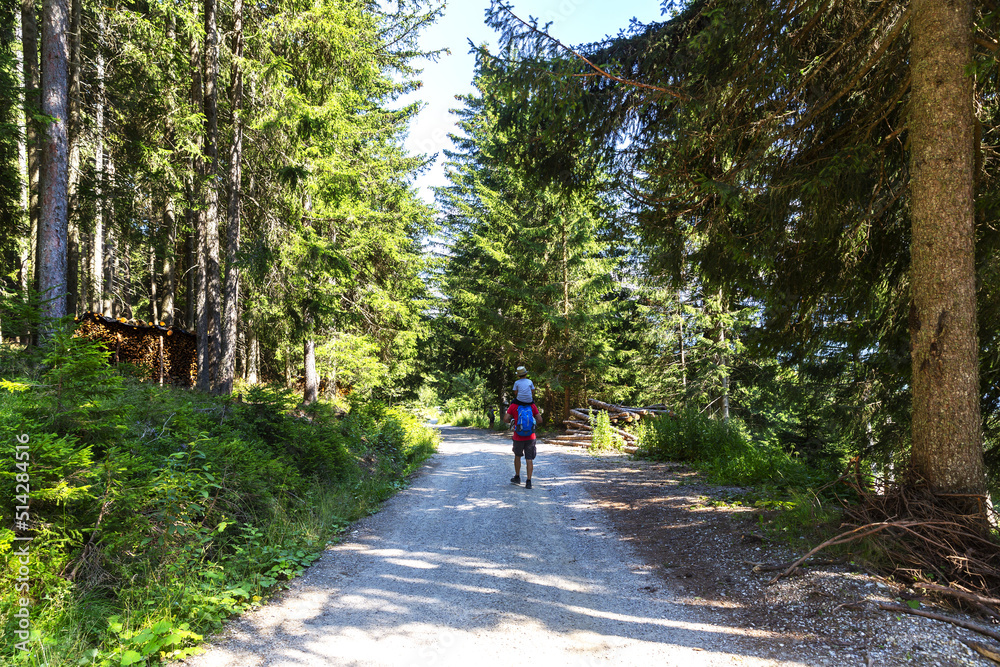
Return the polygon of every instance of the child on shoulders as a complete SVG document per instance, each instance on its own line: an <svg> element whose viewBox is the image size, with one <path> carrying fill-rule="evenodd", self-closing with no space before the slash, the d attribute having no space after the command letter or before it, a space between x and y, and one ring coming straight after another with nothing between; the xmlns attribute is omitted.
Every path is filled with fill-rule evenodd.
<svg viewBox="0 0 1000 667"><path fill-rule="evenodd" d="M534 384L527 376L528 372L524 366L518 366L516 370L519 379L515 381L513 386L514 398L514 403L527 406L534 404Z"/></svg>

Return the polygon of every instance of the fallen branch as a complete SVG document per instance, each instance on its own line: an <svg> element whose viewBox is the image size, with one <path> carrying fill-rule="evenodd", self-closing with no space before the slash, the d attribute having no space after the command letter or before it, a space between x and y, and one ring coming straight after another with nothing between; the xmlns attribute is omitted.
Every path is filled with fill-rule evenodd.
<svg viewBox="0 0 1000 667"><path fill-rule="evenodd" d="M981 603L975 602L977 603L973 603L977 610L987 618L991 618L997 621L1000 621L1000 613L989 607Z"/></svg>
<svg viewBox="0 0 1000 667"><path fill-rule="evenodd" d="M913 587L946 594L963 600L986 605L1000 605L1000 599L981 596L964 590L957 590L953 588L937 584L920 582L913 584Z"/></svg>
<svg viewBox="0 0 1000 667"><path fill-rule="evenodd" d="M879 532L888 528L895 527L904 528L910 525L920 525L921 522L878 522L858 527L827 540L811 550L802 557L791 564L786 571L771 579L769 583L772 584L789 574L810 557L824 548L857 540Z"/></svg>
<svg viewBox="0 0 1000 667"><path fill-rule="evenodd" d="M982 599L962 598L968 606L985 603L996 607L1000 602L1000 543L990 531L990 525L996 525L996 514L982 494L950 494L936 492L912 471L900 477L905 481L895 484L886 483L874 488L862 477L856 460L851 462L854 474L843 475L839 481L849 487L858 498L856 502L843 501L845 521L848 526L864 526L882 522L895 523L897 529L881 532L871 538L873 548L882 553L885 562L891 562L893 573L908 579L912 586L921 586L930 579L946 584L952 591L961 590L979 595ZM954 595L948 591L927 586L928 590Z"/></svg>
<svg viewBox="0 0 1000 667"><path fill-rule="evenodd" d="M997 664L1000 664L1000 652L982 643L960 639L961 642L978 653L981 656Z"/></svg>
<svg viewBox="0 0 1000 667"><path fill-rule="evenodd" d="M759 573L768 572L772 572L786 569L792 565L791 563L775 564L767 565L763 563L754 563L747 561L743 561L753 566L753 571ZM846 563L848 559L842 557L841 559L812 561L808 563L801 563L795 567L816 567L832 565L838 565Z"/></svg>
<svg viewBox="0 0 1000 667"><path fill-rule="evenodd" d="M1000 633L994 631L983 627L971 622L958 619L931 612L911 608L907 606L895 605L883 603L878 603L879 608L888 611L906 613L913 615L924 617L949 623L959 627L973 631L1000 641Z"/></svg>

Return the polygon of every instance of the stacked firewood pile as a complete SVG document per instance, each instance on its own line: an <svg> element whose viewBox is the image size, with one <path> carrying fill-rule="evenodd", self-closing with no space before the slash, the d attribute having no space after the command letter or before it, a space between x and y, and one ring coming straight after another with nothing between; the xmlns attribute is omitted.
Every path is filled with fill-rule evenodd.
<svg viewBox="0 0 1000 667"><path fill-rule="evenodd" d="M588 407L569 409L570 419L563 422L566 433L547 440L559 444L578 446L590 446L592 442L595 418L600 411L607 413L613 434L620 436L625 444L624 450L634 452L637 445L636 435L628 430L629 425L635 424L644 419L655 419L662 415L677 416L674 412L664 405L654 405L641 408L610 404L593 399L587 399Z"/></svg>
<svg viewBox="0 0 1000 667"><path fill-rule="evenodd" d="M109 318L95 313L87 313L78 319L77 335L104 343L110 353L109 361L114 364L121 363L131 363L144 371L146 379L192 387L197 375L196 336L180 327L167 327L162 323Z"/></svg>

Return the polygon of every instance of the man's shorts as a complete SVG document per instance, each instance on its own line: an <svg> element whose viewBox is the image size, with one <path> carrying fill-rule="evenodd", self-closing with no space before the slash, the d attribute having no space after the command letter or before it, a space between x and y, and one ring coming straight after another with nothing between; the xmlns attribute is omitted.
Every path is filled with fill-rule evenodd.
<svg viewBox="0 0 1000 667"><path fill-rule="evenodd" d="M515 457L519 457L524 456L525 460L533 460L536 456L536 440L520 441L515 440L513 443L513 450Z"/></svg>

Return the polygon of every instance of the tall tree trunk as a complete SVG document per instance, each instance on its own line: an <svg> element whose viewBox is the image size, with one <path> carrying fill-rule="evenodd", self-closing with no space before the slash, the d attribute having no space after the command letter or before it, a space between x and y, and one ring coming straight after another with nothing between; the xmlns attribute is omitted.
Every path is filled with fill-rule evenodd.
<svg viewBox="0 0 1000 667"><path fill-rule="evenodd" d="M722 417L724 421L729 421L730 416L729 407L729 379L728 356L726 349L726 332L724 323L720 321L719 332L719 357L718 361L723 373L721 380L721 407ZM723 296L720 292L720 304L721 308L720 317L724 316L725 310Z"/></svg>
<svg viewBox="0 0 1000 667"><path fill-rule="evenodd" d="M98 8L98 28L97 51L95 58L96 91L95 114L95 205L91 271L92 279L91 309L95 312L100 312L109 315L105 306L111 285L105 282L105 264L104 247L105 229L104 225L106 181L104 154L105 70L103 47L103 36L105 25L103 9Z"/></svg>
<svg viewBox="0 0 1000 667"><path fill-rule="evenodd" d="M196 311L198 287L196 254L197 236L194 232L190 232L186 235L185 244L185 291L185 326L190 331L196 331ZM189 229L194 230L197 223L197 217L194 211L187 209L185 214Z"/></svg>
<svg viewBox="0 0 1000 667"><path fill-rule="evenodd" d="M28 192L28 207L30 228L29 251L30 272L27 282L37 289L38 283L38 226L40 210L40 171L41 157L38 122L33 119L41 110L41 103L39 91L40 79L38 52L38 21L34 0L22 0L21 7L22 53L22 75L25 88L24 105L26 124L26 169Z"/></svg>
<svg viewBox="0 0 1000 667"><path fill-rule="evenodd" d="M93 292L92 282L92 234L81 233L79 274L80 286L80 296L78 306L81 312L91 311L91 296Z"/></svg>
<svg viewBox="0 0 1000 667"><path fill-rule="evenodd" d="M912 224L910 330L913 392L911 461L914 471L937 490L954 493L981 493L985 492L980 410L974 252L974 147L973 82L963 69L972 61L973 8L971 0L912 0L911 5L911 107L909 120Z"/></svg>
<svg viewBox="0 0 1000 667"><path fill-rule="evenodd" d="M232 49L233 57L230 102L233 124L233 141L230 154L228 176L229 203L228 201L224 312L222 336L222 350L218 391L227 395L232 393L234 379L237 338L238 301L240 273L237 264L237 256L240 248L241 204L242 118L243 87L241 61L243 51L243 1L235 0L233 9L234 23L232 34Z"/></svg>
<svg viewBox="0 0 1000 667"><path fill-rule="evenodd" d="M221 352L220 273L220 256L218 222L218 129L217 96L218 66L218 32L215 0L204 0L206 38L204 60L204 84L205 147L201 173L204 183L206 204L201 228L200 261L202 280L201 290L204 306L198 325L204 332L205 344L201 355L204 361L204 374L199 367L199 388L209 391L217 387Z"/></svg>
<svg viewBox="0 0 1000 667"><path fill-rule="evenodd" d="M72 315L79 314L80 292L81 235L78 212L78 193L81 174L80 165L80 125L81 30L82 0L71 0L70 9L70 22L69 99L69 120L68 215L69 236L67 280L67 312Z"/></svg>
<svg viewBox="0 0 1000 667"><path fill-rule="evenodd" d="M192 223L194 233L192 258L196 267L194 284L188 299L193 300L195 326L197 337L197 388L203 391L211 391L210 343L211 335L209 324L210 319L205 300L207 279L204 247L206 235L205 220L205 212L200 209L200 201L206 168L204 156L199 154L195 159L194 170L195 175L191 180L188 191L189 219ZM203 112L205 96L202 75L202 54L197 34L192 34L189 53L192 78L189 101L192 111ZM192 4L193 10L193 22L197 20L199 8L199 0L194 0ZM204 140L199 136L195 141L200 154Z"/></svg>
<svg viewBox="0 0 1000 667"><path fill-rule="evenodd" d="M561 271L563 304L562 305L562 314L564 321L564 345L569 346L571 333L569 316L570 308L570 290L568 265L569 257L567 233L567 214L560 215L561 223ZM570 388L567 381L564 391L563 409L561 417L562 421L568 421L570 417Z"/></svg>
<svg viewBox="0 0 1000 667"><path fill-rule="evenodd" d="M160 306L160 316L167 326L172 326L174 322L174 308L176 288L175 277L176 236L177 232L173 198L168 194L164 207L163 218L163 224L165 232L164 253L161 276L162 300Z"/></svg>
<svg viewBox="0 0 1000 667"><path fill-rule="evenodd" d="M167 190L164 206L162 223L165 237L162 270L160 276L162 299L160 305L160 316L167 326L173 326L175 320L174 313L177 289L175 279L177 256L177 233L175 195L172 186ZM171 113L167 112L164 119L164 131L167 145L176 153L175 129L171 120ZM169 13L165 18L165 31L168 44L175 44L177 40L175 16ZM176 78L172 71L169 75L169 85L172 91L176 84Z"/></svg>
<svg viewBox="0 0 1000 667"><path fill-rule="evenodd" d="M247 384L254 385L259 382L259 344L255 328L251 325L246 328L247 336L246 365L246 380Z"/></svg>
<svg viewBox="0 0 1000 667"><path fill-rule="evenodd" d="M684 321L684 304L682 291L678 289L678 331L680 360L683 397L686 403L687 392L686 371L686 351Z"/></svg>
<svg viewBox="0 0 1000 667"><path fill-rule="evenodd" d="M304 383L303 404L308 405L313 403L318 399L319 381L319 377L316 369L315 346L315 341L311 334L308 334L304 342Z"/></svg>
<svg viewBox="0 0 1000 667"><path fill-rule="evenodd" d="M20 204L25 220L30 220L30 203L28 157L28 124L23 111L18 117L18 166L21 177ZM26 243L23 238L19 238L19 286L22 294L26 296L31 282L31 255L30 234ZM15 57L17 64L16 80L18 85L25 86L24 79L24 52L23 45L21 50L15 49ZM23 20L19 12L16 16L15 38L23 43L22 24Z"/></svg>
<svg viewBox="0 0 1000 667"><path fill-rule="evenodd" d="M156 243L151 239L149 250L149 264L148 268L149 274L149 286L150 290L149 299L151 318L152 322L159 322L161 319L159 311L159 299L157 279L158 273L157 268Z"/></svg>
<svg viewBox="0 0 1000 667"><path fill-rule="evenodd" d="M81 237L78 225L75 220L70 219L68 225L67 267L66 274L66 302L65 306L67 315L78 315L80 300L80 273L79 269L81 258Z"/></svg>
<svg viewBox="0 0 1000 667"><path fill-rule="evenodd" d="M220 282L221 271L220 260L218 152L218 95L217 91L219 62L219 35L217 25L217 0L205 0L205 24L206 34L205 61L205 101L206 135L205 152L207 159L206 219L205 252L207 281L205 286L206 304L211 332L210 364L213 390L217 390L221 357L221 302L222 292Z"/></svg>
<svg viewBox="0 0 1000 667"><path fill-rule="evenodd" d="M119 241L120 247L119 260L119 264L122 268L122 275L121 284L123 305L127 310L127 315L124 315L129 319L136 319L136 305L137 305L135 277L133 273L132 256L132 245L127 237L122 237Z"/></svg>
<svg viewBox="0 0 1000 667"><path fill-rule="evenodd" d="M114 225L114 202L113 197L107 196L114 191L114 179L115 173L114 162L107 158L105 166L105 189L102 194L107 222L104 227L103 280L105 285L102 299L103 303L102 309L105 315L111 317L119 317L120 300L116 299L116 283L118 283L118 257L119 245Z"/></svg>
<svg viewBox="0 0 1000 667"><path fill-rule="evenodd" d="M68 241L68 160L69 154L68 119L69 7L67 0L45 0L43 5L42 78L42 113L51 118L44 133L42 177L43 183L39 221L40 277L39 291L43 300L41 311L43 321L51 322L66 315L66 284Z"/></svg>

